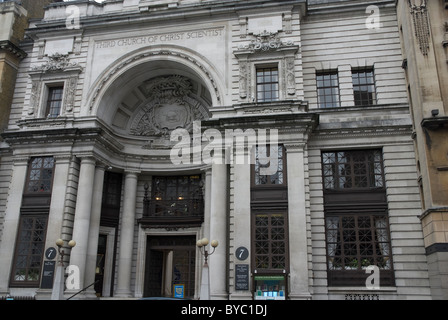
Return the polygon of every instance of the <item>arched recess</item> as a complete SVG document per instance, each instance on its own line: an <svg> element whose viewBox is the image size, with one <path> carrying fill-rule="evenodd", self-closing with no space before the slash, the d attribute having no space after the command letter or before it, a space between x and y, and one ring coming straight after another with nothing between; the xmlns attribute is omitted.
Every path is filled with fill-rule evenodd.
<svg viewBox="0 0 448 320"><path fill-rule="evenodd" d="M174 46L159 46L140 49L123 57L107 69L97 80L88 95L88 115L95 115L104 123L112 127L122 134L131 130L141 109L147 107L149 103L150 95L145 89L158 79L177 77L181 82L187 79L191 87L191 97L198 101L200 105L209 108L222 105L223 78L204 57L186 48Z"/></svg>

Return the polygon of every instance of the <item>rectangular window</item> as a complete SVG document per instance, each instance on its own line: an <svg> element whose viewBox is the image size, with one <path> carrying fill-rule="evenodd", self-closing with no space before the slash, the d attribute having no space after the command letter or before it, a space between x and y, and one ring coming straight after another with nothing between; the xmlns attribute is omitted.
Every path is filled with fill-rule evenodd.
<svg viewBox="0 0 448 320"><path fill-rule="evenodd" d="M287 227L286 214L282 213L267 213L257 214L259 213L253 215L254 222L253 223L255 229L253 233L254 253L254 266L257 271L266 271L270 272L275 271L282 271L288 269L287 254L288 250L287 245Z"/></svg>
<svg viewBox="0 0 448 320"><path fill-rule="evenodd" d="M105 174L103 188L102 206L104 207L119 208L121 201L122 179L122 175L119 173L110 172L106 172Z"/></svg>
<svg viewBox="0 0 448 320"><path fill-rule="evenodd" d="M62 104L63 94L63 86L56 86L52 87L48 87L48 95L47 102L46 111L45 115L49 118L53 118L59 116L60 114Z"/></svg>
<svg viewBox="0 0 448 320"><path fill-rule="evenodd" d="M360 213L342 213L326 214L327 271L328 277L328 284L331 286L360 286L365 287L367 278L372 272L366 273L366 269L371 266L378 268L377 273L380 285L385 286L393 286L395 282L394 278L391 247L389 224L386 212L377 212L367 213L360 211Z"/></svg>
<svg viewBox="0 0 448 320"><path fill-rule="evenodd" d="M322 152L322 170L324 189L325 217L327 256L327 263L328 285L333 286L365 286L367 278L366 269L370 266L376 266L379 271L379 277L381 285L394 285L394 279L388 216L388 211L382 150L358 150L327 152Z"/></svg>
<svg viewBox="0 0 448 320"><path fill-rule="evenodd" d="M257 102L270 102L279 100L279 72L277 67L271 67L267 68L257 68L256 74L257 78Z"/></svg>
<svg viewBox="0 0 448 320"><path fill-rule="evenodd" d="M365 270L368 266L373 265L378 266L380 270L391 270L391 251L388 224L387 216L384 214L362 214L326 216L328 270Z"/></svg>
<svg viewBox="0 0 448 320"><path fill-rule="evenodd" d="M151 194L149 194L149 184L145 184L145 195L143 201L143 216L142 223L150 224L153 226L169 226L170 224L178 228L183 225L195 226L199 225L203 222L204 216L203 182L201 175L195 175L191 176L160 176L152 178L152 185Z"/></svg>
<svg viewBox="0 0 448 320"><path fill-rule="evenodd" d="M318 103L320 108L332 108L339 107L340 105L339 83L338 78L338 71L332 72L318 72L316 76L317 78Z"/></svg>
<svg viewBox="0 0 448 320"><path fill-rule="evenodd" d="M353 151L325 152L322 154L323 162L323 171L324 189L358 189L381 188L385 188L382 155L381 150L373 150L369 151Z"/></svg>
<svg viewBox="0 0 448 320"><path fill-rule="evenodd" d="M54 161L54 157L38 157L32 159L28 170L27 185L26 193L51 193L52 183L53 179Z"/></svg>
<svg viewBox="0 0 448 320"><path fill-rule="evenodd" d="M374 73L373 69L361 69L352 71L353 85L354 92L355 106L365 106L372 105L376 104L376 94L374 77Z"/></svg>
<svg viewBox="0 0 448 320"><path fill-rule="evenodd" d="M12 270L11 285L24 286L29 286L38 287L40 280L42 266L43 256L45 248L45 239L47 224L47 215L31 216L21 215L16 246L14 264Z"/></svg>
<svg viewBox="0 0 448 320"><path fill-rule="evenodd" d="M285 165L285 156L284 147L280 145L274 146L257 146L255 152L254 177L254 182L255 186L268 185L285 185L286 180Z"/></svg>

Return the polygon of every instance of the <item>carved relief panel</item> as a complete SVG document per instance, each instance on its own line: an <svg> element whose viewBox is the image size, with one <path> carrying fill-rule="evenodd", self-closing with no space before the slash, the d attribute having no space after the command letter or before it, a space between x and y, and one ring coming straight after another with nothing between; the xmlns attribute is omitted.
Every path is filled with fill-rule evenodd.
<svg viewBox="0 0 448 320"><path fill-rule="evenodd" d="M146 102L140 109L133 118L130 129L130 134L136 136L152 137L163 145L166 145L170 134L173 130L179 129L185 129L192 133L194 121L204 120L209 118L209 113L207 103L194 93L193 84L189 78L177 75L160 77L150 80L141 85L139 89L146 97Z"/></svg>

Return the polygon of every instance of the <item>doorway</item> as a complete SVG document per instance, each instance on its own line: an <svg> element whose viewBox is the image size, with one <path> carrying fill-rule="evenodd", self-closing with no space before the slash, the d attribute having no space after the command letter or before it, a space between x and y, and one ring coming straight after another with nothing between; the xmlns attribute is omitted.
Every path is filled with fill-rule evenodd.
<svg viewBox="0 0 448 320"><path fill-rule="evenodd" d="M175 297L175 288L177 288L177 296L188 298L194 298L195 293L196 241L196 236L147 236L147 245L145 269L144 297Z"/></svg>

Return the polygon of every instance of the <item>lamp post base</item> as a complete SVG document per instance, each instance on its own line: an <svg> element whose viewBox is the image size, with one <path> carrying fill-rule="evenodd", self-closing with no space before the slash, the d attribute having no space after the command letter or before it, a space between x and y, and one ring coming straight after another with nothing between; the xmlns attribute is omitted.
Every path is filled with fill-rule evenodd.
<svg viewBox="0 0 448 320"><path fill-rule="evenodd" d="M204 264L202 271L201 287L200 294L200 300L210 300L210 295L209 276L209 269L207 264Z"/></svg>

